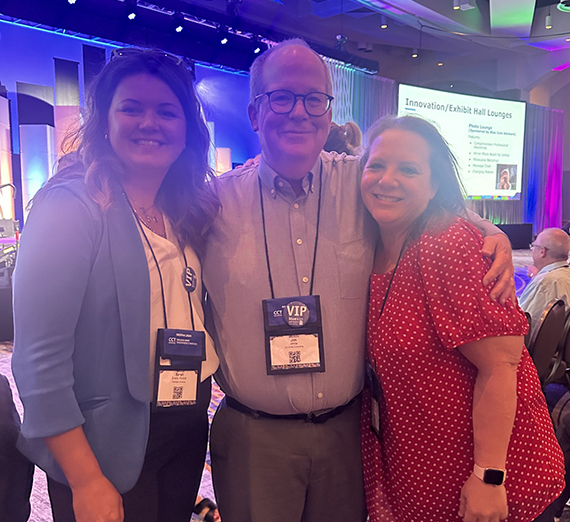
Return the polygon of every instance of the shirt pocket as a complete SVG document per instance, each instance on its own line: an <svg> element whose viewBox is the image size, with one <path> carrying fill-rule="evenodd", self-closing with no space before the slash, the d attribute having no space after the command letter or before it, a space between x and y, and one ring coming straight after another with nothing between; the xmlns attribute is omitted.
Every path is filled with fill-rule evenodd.
<svg viewBox="0 0 570 522"><path fill-rule="evenodd" d="M341 297L350 299L367 298L370 272L367 268L369 264L368 260L369 256L369 248L366 239L359 239L335 245L336 256Z"/></svg>

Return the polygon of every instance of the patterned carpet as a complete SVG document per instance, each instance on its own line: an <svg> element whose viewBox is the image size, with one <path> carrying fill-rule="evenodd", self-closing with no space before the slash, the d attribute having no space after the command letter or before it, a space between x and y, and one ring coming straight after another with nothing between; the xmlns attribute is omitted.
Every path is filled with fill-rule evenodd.
<svg viewBox="0 0 570 522"><path fill-rule="evenodd" d="M45 473L37 468L34 477L34 484L31 498L32 510L28 522L53 522L50 504L47 492ZM14 398L18 412L22 415L22 406L17 393L11 371L11 357L12 343L0 343L0 374L6 375L11 385ZM214 495L210 469L210 456L208 452L200 490L200 495L214 500ZM211 421L218 405L223 397L223 393L215 383L212 384L212 398L208 412ZM193 517L192 520L199 520Z"/></svg>

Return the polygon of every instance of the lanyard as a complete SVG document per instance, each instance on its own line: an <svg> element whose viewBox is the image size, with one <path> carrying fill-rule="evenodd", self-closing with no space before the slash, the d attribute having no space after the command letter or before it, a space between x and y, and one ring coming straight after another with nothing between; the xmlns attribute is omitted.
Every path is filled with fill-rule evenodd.
<svg viewBox="0 0 570 522"><path fill-rule="evenodd" d="M264 204L261 179L258 176L258 182L260 198L261 211L263 230L265 253L268 272L268 277L272 299L275 299L275 295L268 248L266 226ZM316 263L317 246L318 244L321 209L322 193L322 176L323 166L321 161L319 176L319 190L317 216L315 240L311 273L311 281L309 295L313 295L314 276Z"/></svg>
<svg viewBox="0 0 570 522"><path fill-rule="evenodd" d="M398 257L395 267L390 278L388 286L382 303L380 312L378 316L378 320L380 320L387 302L390 290L397 270L404 251L408 240L407 237L403 244Z"/></svg>
<svg viewBox="0 0 570 522"><path fill-rule="evenodd" d="M160 283L161 298L165 328L168 329L168 326L165 297L164 286L162 274L158 260L147 235L130 201L125 192L125 196L141 232L150 251L157 269ZM189 304L192 329L195 330L193 308L191 300L191 291L187 290L188 300ZM185 267L188 267L186 256L183 248L181 247L182 254L184 259Z"/></svg>
<svg viewBox="0 0 570 522"><path fill-rule="evenodd" d="M409 238L409 234L405 240L400 251L397 261L391 276L389 282L381 307L377 320L379 321L382 315L386 305L392 284L394 279L400 262L407 243ZM367 358L371 368L375 375L378 376L378 371L376 362L376 358L372 359L371 354L368 354Z"/></svg>

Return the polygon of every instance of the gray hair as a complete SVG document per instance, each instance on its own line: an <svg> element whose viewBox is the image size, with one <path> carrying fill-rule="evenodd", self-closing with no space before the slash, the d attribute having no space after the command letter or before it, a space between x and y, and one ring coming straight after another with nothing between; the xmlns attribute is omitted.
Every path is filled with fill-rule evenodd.
<svg viewBox="0 0 570 522"><path fill-rule="evenodd" d="M270 56L277 51L283 48L291 46L300 46L309 49L319 60L322 64L325 72L326 82L326 93L332 95L332 81L329 69L324 59L309 46L305 40L298 38L293 38L281 42L274 46L269 48L254 60L250 69L250 103L254 104L257 96L265 92L265 86L263 80L263 71L265 63Z"/></svg>
<svg viewBox="0 0 570 522"><path fill-rule="evenodd" d="M544 247L548 250L550 257L557 260L566 261L570 253L570 239L566 232L558 228L546 228L539 234L540 238L540 245Z"/></svg>

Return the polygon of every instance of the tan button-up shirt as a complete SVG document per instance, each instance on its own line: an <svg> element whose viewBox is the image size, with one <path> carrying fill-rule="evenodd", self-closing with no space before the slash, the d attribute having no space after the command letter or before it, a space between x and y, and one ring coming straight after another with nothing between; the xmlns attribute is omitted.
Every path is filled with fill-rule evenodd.
<svg viewBox="0 0 570 522"><path fill-rule="evenodd" d="M216 378L225 392L251 408L275 414L307 413L340 406L351 400L363 388L365 344L365 325L369 278L372 268L377 229L361 203L359 161L354 157L323 152L303 182L303 193L297 197L287 182L262 161L259 168L237 170L222 176L217 183L222 209L214 224L203 264L203 276L212 304L220 365ZM316 232L321 161L322 165L322 203L313 292L321 297L323 332L326 371L322 373L305 373L286 375L267 375L262 300L271 298L262 224L258 176L261 180L265 213L267 240L275 297L290 297L309 294Z"/></svg>

